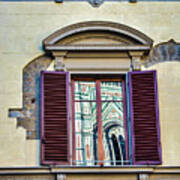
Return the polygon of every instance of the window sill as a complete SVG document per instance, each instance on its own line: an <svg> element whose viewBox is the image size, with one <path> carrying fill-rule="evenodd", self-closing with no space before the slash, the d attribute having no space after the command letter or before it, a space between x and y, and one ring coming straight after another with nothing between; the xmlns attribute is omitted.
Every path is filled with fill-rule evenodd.
<svg viewBox="0 0 180 180"><path fill-rule="evenodd" d="M167 174L178 173L179 175L180 171L180 166L109 166L99 167L95 166L97 167L53 167L52 166L51 171L55 173L72 174L127 174L125 173L130 174L151 174L155 173L160 174L166 173Z"/></svg>
<svg viewBox="0 0 180 180"><path fill-rule="evenodd" d="M52 166L46 167L43 166L39 167L1 167L0 170L0 175L14 175L29 174L27 175L36 174L180 174L180 166L130 166L102 167L79 167L65 166L67 167L62 166L58 166L50 167Z"/></svg>

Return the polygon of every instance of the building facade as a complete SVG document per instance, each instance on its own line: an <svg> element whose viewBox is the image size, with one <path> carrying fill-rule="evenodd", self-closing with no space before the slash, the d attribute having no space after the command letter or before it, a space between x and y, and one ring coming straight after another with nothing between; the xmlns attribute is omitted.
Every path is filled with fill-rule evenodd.
<svg viewBox="0 0 180 180"><path fill-rule="evenodd" d="M62 2L46 1L0 1L1 23L0 32L1 40L0 45L1 81L0 92L1 103L0 114L0 130L1 134L0 141L0 179L6 179L10 178L17 179L128 179L152 180L159 179L180 179L180 135L179 131L180 83L180 36L178 30L180 26L179 18L180 10L180 3L176 1L140 1L136 2L118 1L66 1Z"/></svg>

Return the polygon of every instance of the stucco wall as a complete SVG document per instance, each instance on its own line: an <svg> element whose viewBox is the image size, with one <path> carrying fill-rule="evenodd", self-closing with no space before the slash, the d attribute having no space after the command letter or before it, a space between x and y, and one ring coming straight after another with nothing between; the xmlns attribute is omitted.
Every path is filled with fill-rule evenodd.
<svg viewBox="0 0 180 180"><path fill-rule="evenodd" d="M124 24L134 28L144 33L153 39L155 44L174 38L176 41L180 41L179 26L180 28L180 3L176 2L140 2L133 4L126 2L106 2L98 8L93 8L88 2L65 2L61 4L57 4L53 2L0 2L0 91L0 144L0 166L34 166L39 165L39 140L26 140L26 131L22 128L17 128L16 119L8 118L8 108L22 108L22 71L26 64L36 57L42 54L42 40L55 31L67 25L82 21L95 20L106 20ZM178 107L180 107L180 97L178 92L180 91L180 63L165 63L156 65L152 67L158 70L160 107L161 132L163 155L163 165L180 165L180 135L179 131L180 127L179 115Z"/></svg>
<svg viewBox="0 0 180 180"><path fill-rule="evenodd" d="M155 65L148 69L156 69L158 72L158 76L159 106L160 121L161 135L162 153L163 161L163 165L179 165L180 163L180 155L179 151L180 147L180 131L179 133L180 125L180 119L179 121L180 113L180 94L179 96L180 88L180 63L178 62L168 62L164 63L160 63Z"/></svg>

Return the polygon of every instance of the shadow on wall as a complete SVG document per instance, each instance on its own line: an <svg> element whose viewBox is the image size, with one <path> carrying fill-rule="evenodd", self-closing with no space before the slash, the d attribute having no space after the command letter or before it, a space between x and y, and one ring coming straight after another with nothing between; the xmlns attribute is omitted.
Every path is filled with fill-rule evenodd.
<svg viewBox="0 0 180 180"><path fill-rule="evenodd" d="M23 72L23 105L22 109L9 109L9 117L13 117L17 118L17 127L24 127L27 131L27 139L39 139L40 137L40 73L42 70L46 70L49 66L51 64L52 60L51 58L45 55L43 55L34 59L24 67Z"/></svg>

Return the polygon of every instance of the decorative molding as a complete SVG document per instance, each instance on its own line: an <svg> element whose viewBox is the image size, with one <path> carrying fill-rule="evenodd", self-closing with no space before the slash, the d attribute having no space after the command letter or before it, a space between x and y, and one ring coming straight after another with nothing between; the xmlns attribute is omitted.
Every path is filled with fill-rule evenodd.
<svg viewBox="0 0 180 180"><path fill-rule="evenodd" d="M130 51L128 52L129 56L130 60L131 58L131 64L132 68L131 71L140 71L141 69L142 61L144 53L143 51Z"/></svg>
<svg viewBox="0 0 180 180"><path fill-rule="evenodd" d="M55 51L53 50L60 51L65 51L63 50L72 51L134 51L132 50L137 51L148 51L152 48L148 45L127 45L125 46L119 45L115 44L117 45L111 45L113 46L107 45L83 45L85 46L81 45L68 45L70 46L62 45L48 45L46 46L46 50Z"/></svg>
<svg viewBox="0 0 180 180"><path fill-rule="evenodd" d="M151 66L158 63L165 62L169 62L176 61L180 62L180 43L175 42L175 40L171 39L167 42L164 42L159 44L154 47L150 53L150 54L149 58L145 61L144 65L147 67Z"/></svg>
<svg viewBox="0 0 180 180"><path fill-rule="evenodd" d="M55 58L54 69L57 71L65 71L66 70L65 65L63 62L64 57L62 56L56 56Z"/></svg>
<svg viewBox="0 0 180 180"><path fill-rule="evenodd" d="M62 45L61 42L64 39L68 37L79 33L90 32L107 32L116 33L118 37L124 36L129 39L131 39L135 42L137 42L135 44L152 46L153 42L153 40L144 34L137 30L133 28L117 23L115 23L107 21L89 21L80 23L70 25L59 30L54 33L45 39L43 42L44 49L47 50L47 47L52 45L56 46L58 42L58 45Z"/></svg>
<svg viewBox="0 0 180 180"><path fill-rule="evenodd" d="M132 57L133 70L136 71L140 71L141 69L141 61L140 57Z"/></svg>

